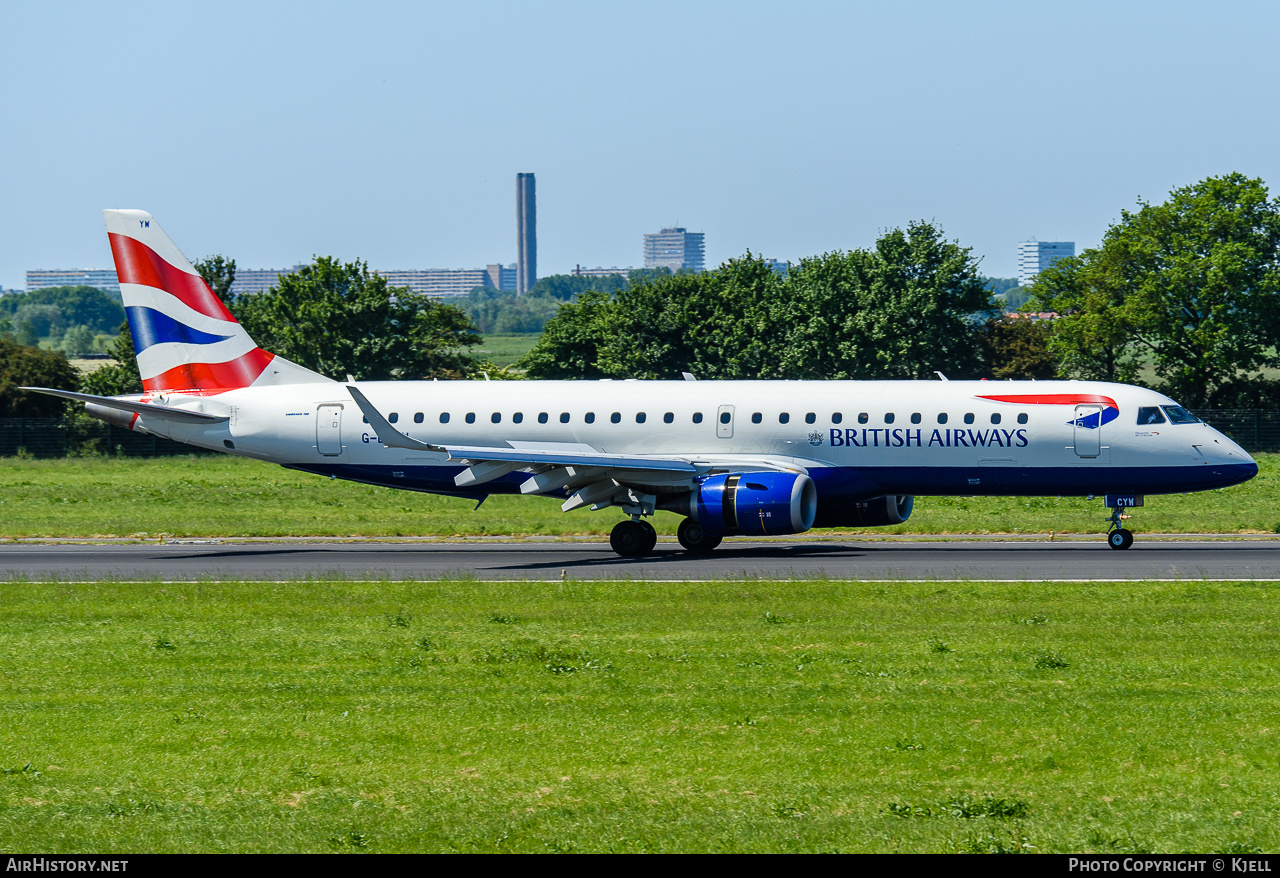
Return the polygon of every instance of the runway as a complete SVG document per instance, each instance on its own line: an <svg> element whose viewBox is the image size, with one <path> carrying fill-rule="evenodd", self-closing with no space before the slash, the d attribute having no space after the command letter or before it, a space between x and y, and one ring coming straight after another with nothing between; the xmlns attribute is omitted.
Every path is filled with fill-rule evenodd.
<svg viewBox="0 0 1280 878"><path fill-rule="evenodd" d="M1280 579L1280 541L1261 539L1145 539L1141 538L1127 551L1110 550L1099 537L1071 542L1040 540L928 540L793 539L788 542L728 541L708 556L691 556L673 542L660 542L653 555L636 559L618 558L604 541L566 541L454 542L178 541L159 544L8 543L0 545L0 567L9 579L81 581L122 580L275 580L324 577L359 580L469 578L489 580L632 579L648 581L827 578L845 580L1127 580Z"/></svg>

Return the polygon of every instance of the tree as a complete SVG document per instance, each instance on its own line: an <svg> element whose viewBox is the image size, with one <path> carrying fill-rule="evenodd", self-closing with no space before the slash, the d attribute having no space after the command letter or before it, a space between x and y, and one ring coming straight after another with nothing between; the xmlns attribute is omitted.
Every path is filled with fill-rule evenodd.
<svg viewBox="0 0 1280 878"><path fill-rule="evenodd" d="M1034 311L1054 311L1060 315L1052 324L1048 344L1049 350L1059 364L1060 374L1070 378L1128 383L1136 381L1140 364L1140 355L1124 305L1126 293L1120 278L1114 270L1115 255L1087 250L1079 256L1061 259L1039 273L1032 287L1033 299L1024 307Z"/></svg>
<svg viewBox="0 0 1280 878"><path fill-rule="evenodd" d="M547 322L543 333L534 347L517 363L517 367L526 371L527 377L537 379L595 379L608 377L598 364L600 359L599 348L605 337L604 316L613 305L611 298L606 294L598 292L587 292L576 301L563 304L553 318Z"/></svg>
<svg viewBox="0 0 1280 878"><path fill-rule="evenodd" d="M234 259L227 259L220 254L215 254L195 262L193 266L224 305L230 306L234 298L231 289L235 279L236 269L236 263Z"/></svg>
<svg viewBox="0 0 1280 878"><path fill-rule="evenodd" d="M1241 386L1255 380L1250 374L1280 363L1275 349L1280 340L1280 199L1270 199L1264 182L1233 173L1174 190L1166 202L1157 206L1141 202L1137 212L1124 211L1120 221L1109 228L1100 247L1054 265L1036 279L1036 305L1065 314L1055 325L1053 344L1061 350L1076 344L1082 353L1078 361L1064 358L1064 367L1076 373L1087 371L1080 365L1115 363L1112 374L1124 375L1140 357L1152 359L1162 390L1195 408L1239 396Z"/></svg>
<svg viewBox="0 0 1280 878"><path fill-rule="evenodd" d="M60 316L59 322L61 326L84 325L97 332L109 332L125 318L120 296L94 287L81 285L43 288L24 293L11 294L0 297L0 315L13 316L28 306L45 306L55 308Z"/></svg>
<svg viewBox="0 0 1280 878"><path fill-rule="evenodd" d="M103 396L138 394L142 393L143 389L129 326L126 321L119 326L118 334L109 353L115 362L101 367L84 375L81 379L80 388L82 392Z"/></svg>
<svg viewBox="0 0 1280 878"><path fill-rule="evenodd" d="M809 378L886 379L930 378L936 370L953 377L972 377L983 372L983 358L975 336L975 316L990 311L992 304L969 248L945 240L941 229L921 221L885 233L871 250L830 253L793 264L785 280L792 293L786 320L791 329L787 344L780 352L787 377Z"/></svg>
<svg viewBox="0 0 1280 878"><path fill-rule="evenodd" d="M924 222L885 234L872 250L831 253L794 264L784 278L752 253L709 272L676 274L633 283L611 300L603 296L565 306L547 326L547 335L522 363L532 377L613 377L672 378L687 370L702 378L737 379L906 378L931 377L935 369L960 377L981 373L985 362L975 334L974 315L990 309L988 295L968 249L943 239L941 231Z"/></svg>
<svg viewBox="0 0 1280 878"><path fill-rule="evenodd" d="M461 310L405 288L389 287L384 277L371 273L364 262L343 263L331 257L317 257L311 265L279 278L277 285L263 292L239 296L230 310L261 347L320 373L341 380L349 374L364 381L406 378L458 377L471 371L475 360L464 351L482 341L471 321Z"/></svg>
<svg viewBox="0 0 1280 878"><path fill-rule="evenodd" d="M0 335L0 418L49 418L61 416L67 407L64 399L19 390L24 386L35 386L66 390L76 390L79 384L79 375L62 352L48 352L35 347L23 345Z"/></svg>
<svg viewBox="0 0 1280 878"><path fill-rule="evenodd" d="M1057 377L1057 363L1048 346L1051 329L1049 322L1002 317L987 321L981 328L978 335L986 357L988 374L994 379L1033 380L1047 380Z"/></svg>

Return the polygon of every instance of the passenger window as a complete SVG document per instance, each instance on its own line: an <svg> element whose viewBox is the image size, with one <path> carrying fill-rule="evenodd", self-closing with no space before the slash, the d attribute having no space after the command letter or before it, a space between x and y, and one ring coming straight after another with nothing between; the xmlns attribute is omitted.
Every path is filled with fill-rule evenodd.
<svg viewBox="0 0 1280 878"><path fill-rule="evenodd" d="M784 412L779 414L779 424L787 424L789 421L789 413Z"/></svg>
<svg viewBox="0 0 1280 878"><path fill-rule="evenodd" d="M439 421L441 424L445 424L449 423L450 418L450 414L446 412L442 412L439 417Z"/></svg>
<svg viewBox="0 0 1280 878"><path fill-rule="evenodd" d="M921 423L921 414L917 412L918 413L911 413L910 420L912 424L917 424Z"/></svg>
<svg viewBox="0 0 1280 878"><path fill-rule="evenodd" d="M703 416L701 412L697 412L692 415L692 422L695 424L700 424L703 420Z"/></svg>
<svg viewBox="0 0 1280 878"><path fill-rule="evenodd" d="M595 414L592 412L587 412L584 417L584 422L588 424L594 423L595 418Z"/></svg>
<svg viewBox="0 0 1280 878"><path fill-rule="evenodd" d="M369 422L367 416L363 417L362 418L363 423L368 424Z"/></svg>
<svg viewBox="0 0 1280 878"><path fill-rule="evenodd" d="M1160 424L1165 423L1165 418L1159 407L1143 407L1139 408L1137 420L1137 425L1143 425Z"/></svg>
<svg viewBox="0 0 1280 878"><path fill-rule="evenodd" d="M640 412L635 415L636 423L641 424L645 423L646 419L646 415L644 412Z"/></svg>
<svg viewBox="0 0 1280 878"><path fill-rule="evenodd" d="M886 413L884 420L885 424L890 424L894 423L895 419L895 413Z"/></svg>
<svg viewBox="0 0 1280 878"><path fill-rule="evenodd" d="M619 412L615 412L611 414L610 419L611 423L618 424L621 420L621 416Z"/></svg>
<svg viewBox="0 0 1280 878"><path fill-rule="evenodd" d="M751 415L751 422L754 424L760 424L762 421L762 413L756 412Z"/></svg>
<svg viewBox="0 0 1280 878"><path fill-rule="evenodd" d="M947 413L940 413L937 417L937 424L946 424L948 421L948 417Z"/></svg>
<svg viewBox="0 0 1280 878"><path fill-rule="evenodd" d="M664 423L669 424L674 423L674 413L670 412L664 413L663 419Z"/></svg>
<svg viewBox="0 0 1280 878"><path fill-rule="evenodd" d="M424 422L424 414L421 412L415 413L413 420L415 424L420 424Z"/></svg>
<svg viewBox="0 0 1280 878"><path fill-rule="evenodd" d="M809 412L805 416L805 422L808 424L814 424L816 421L816 413Z"/></svg>
<svg viewBox="0 0 1280 878"><path fill-rule="evenodd" d="M497 424L501 422L501 414L496 412L491 415L491 423Z"/></svg>
<svg viewBox="0 0 1280 878"><path fill-rule="evenodd" d="M398 420L398 413L394 412L391 412L388 419L390 423L395 424Z"/></svg>
<svg viewBox="0 0 1280 878"><path fill-rule="evenodd" d="M842 414L838 412L832 414L831 418L832 424L840 424L842 421Z"/></svg>
<svg viewBox="0 0 1280 878"><path fill-rule="evenodd" d="M538 413L537 419L538 423L543 424L548 423L549 418L548 413L544 412Z"/></svg>
<svg viewBox="0 0 1280 878"><path fill-rule="evenodd" d="M869 415L865 412L859 413L857 420L861 424L865 424L869 422Z"/></svg>
<svg viewBox="0 0 1280 878"><path fill-rule="evenodd" d="M1017 424L1024 425L1028 423L1028 415L1025 413L1019 413L1017 417Z"/></svg>
<svg viewBox="0 0 1280 878"><path fill-rule="evenodd" d="M474 424L476 419L475 412L470 412L465 415L465 420L467 424Z"/></svg>
<svg viewBox="0 0 1280 878"><path fill-rule="evenodd" d="M991 424L996 425L1001 424L1001 415L998 413L992 413L990 420Z"/></svg>
<svg viewBox="0 0 1280 878"><path fill-rule="evenodd" d="M721 424L728 424L731 419L731 413L726 411L721 413L719 418Z"/></svg>
<svg viewBox="0 0 1280 878"><path fill-rule="evenodd" d="M523 413L517 412L513 414L512 419L513 423L518 424L522 423L523 419Z"/></svg>
<svg viewBox="0 0 1280 878"><path fill-rule="evenodd" d="M569 423L570 419L570 414L566 412L560 415L560 422L565 424Z"/></svg>
<svg viewBox="0 0 1280 878"><path fill-rule="evenodd" d="M973 424L975 420L975 415L972 413L966 413L963 420L965 424Z"/></svg>

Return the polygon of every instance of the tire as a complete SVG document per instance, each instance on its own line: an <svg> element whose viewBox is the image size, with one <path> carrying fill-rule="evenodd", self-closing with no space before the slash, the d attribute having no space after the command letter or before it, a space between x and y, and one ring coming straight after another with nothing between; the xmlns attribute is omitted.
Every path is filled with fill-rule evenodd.
<svg viewBox="0 0 1280 878"><path fill-rule="evenodd" d="M1121 550L1128 549L1132 544L1134 540L1134 536L1131 531L1121 528L1111 532L1108 536L1108 544L1112 549Z"/></svg>
<svg viewBox="0 0 1280 878"><path fill-rule="evenodd" d="M610 541L611 548L619 555L625 557L633 557L645 554L650 544L648 531L652 531L651 527L646 531L645 523L628 520L618 523L611 532ZM656 533L653 540L656 544Z"/></svg>
<svg viewBox="0 0 1280 878"><path fill-rule="evenodd" d="M646 537L646 541L643 550L640 554L649 554L653 552L656 547L658 537L655 529L649 521L641 520L639 523L645 531Z"/></svg>
<svg viewBox="0 0 1280 878"><path fill-rule="evenodd" d="M708 553L715 549L722 541L722 536L709 534L696 522L690 518L686 518L679 527L677 536L681 545L690 553Z"/></svg>

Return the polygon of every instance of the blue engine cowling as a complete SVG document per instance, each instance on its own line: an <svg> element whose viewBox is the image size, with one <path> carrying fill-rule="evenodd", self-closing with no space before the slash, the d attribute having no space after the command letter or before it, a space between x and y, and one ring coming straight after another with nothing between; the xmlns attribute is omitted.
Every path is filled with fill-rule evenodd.
<svg viewBox="0 0 1280 878"><path fill-rule="evenodd" d="M743 474L730 474L710 476L702 481L691 497L690 516L708 533L716 535L744 534L749 535L795 534L809 530L813 525L817 511L817 492L815 484L807 475L781 472L754 472Z"/></svg>

